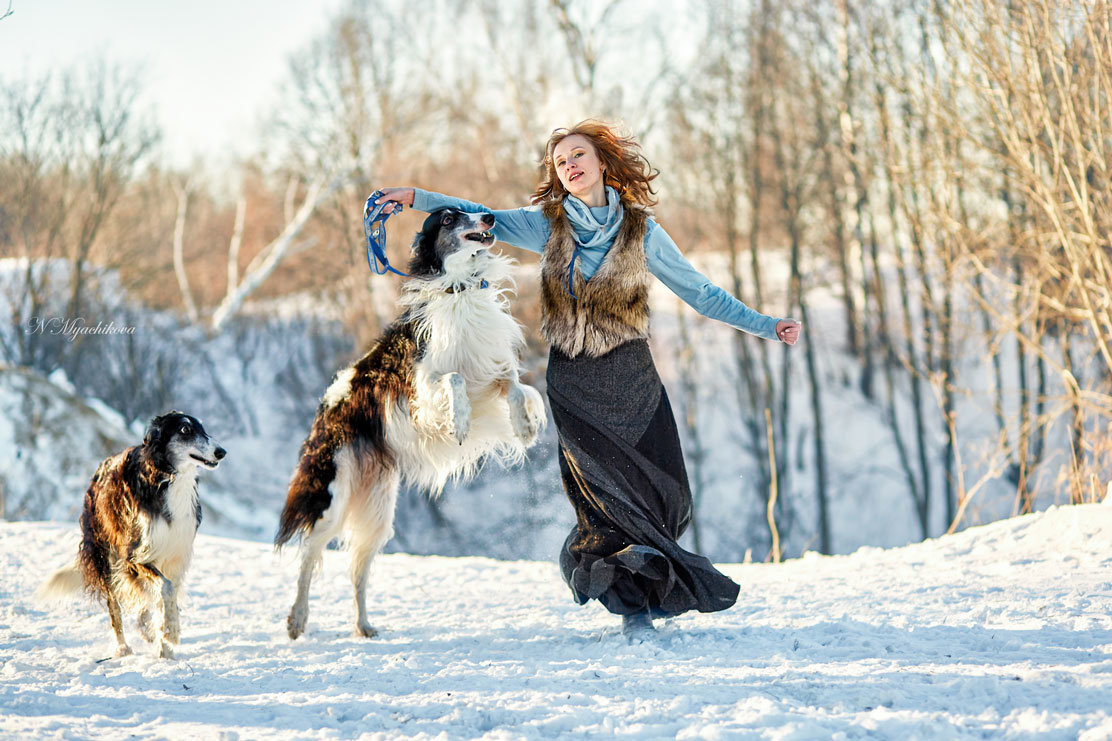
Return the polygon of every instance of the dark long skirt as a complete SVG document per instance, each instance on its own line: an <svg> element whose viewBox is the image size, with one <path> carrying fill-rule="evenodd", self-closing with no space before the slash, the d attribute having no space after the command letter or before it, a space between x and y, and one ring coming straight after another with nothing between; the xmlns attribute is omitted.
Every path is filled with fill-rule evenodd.
<svg viewBox="0 0 1112 741"><path fill-rule="evenodd" d="M600 358L571 358L556 348L551 349L546 384L560 443L559 462L565 490L577 513L577 523L560 553L560 568L579 605L596 598L611 612L623 615L649 610L655 616L671 616L691 610L706 612L722 610L734 605L740 587L720 572L705 558L684 550L676 542L691 521L692 499L675 421L646 340L628 341Z"/></svg>

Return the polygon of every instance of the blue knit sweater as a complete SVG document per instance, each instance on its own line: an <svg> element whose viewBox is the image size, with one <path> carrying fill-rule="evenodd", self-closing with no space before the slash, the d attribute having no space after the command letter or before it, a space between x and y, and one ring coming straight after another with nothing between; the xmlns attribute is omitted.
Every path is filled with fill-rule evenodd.
<svg viewBox="0 0 1112 741"><path fill-rule="evenodd" d="M766 339L778 340L775 331L778 320L755 311L713 283L689 263L669 235L650 218L644 241L648 270L685 302L702 315L728 324L738 329ZM483 205L433 192L415 188L413 209L429 212L444 208L453 208L467 212L488 212L495 216L494 234L501 241L538 254L542 252L551 232L548 221L537 207L497 210L488 209ZM584 279L589 280L597 270L611 245L607 244L600 247L580 250L578 264ZM604 219L606 207L591 210L597 218Z"/></svg>

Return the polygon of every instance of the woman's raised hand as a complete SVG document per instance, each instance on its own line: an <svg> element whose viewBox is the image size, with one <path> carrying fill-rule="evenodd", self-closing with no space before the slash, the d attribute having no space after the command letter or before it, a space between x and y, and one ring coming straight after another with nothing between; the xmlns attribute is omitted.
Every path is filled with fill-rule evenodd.
<svg viewBox="0 0 1112 741"><path fill-rule="evenodd" d="M411 207L414 202L414 189L411 187L388 187L381 190L382 195L375 201L376 205L392 202ZM396 208L394 210L401 210Z"/></svg>
<svg viewBox="0 0 1112 741"><path fill-rule="evenodd" d="M780 340L789 345L794 345L798 340L801 334L801 323L791 318L778 321L776 328L776 335Z"/></svg>

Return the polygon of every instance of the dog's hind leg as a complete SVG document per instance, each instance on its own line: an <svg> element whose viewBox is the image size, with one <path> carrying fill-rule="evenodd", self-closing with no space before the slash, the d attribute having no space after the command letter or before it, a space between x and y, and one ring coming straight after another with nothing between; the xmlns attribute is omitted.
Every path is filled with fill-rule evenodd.
<svg viewBox="0 0 1112 741"><path fill-rule="evenodd" d="M132 654L131 648L127 645L126 640L124 635L120 604L116 596L110 588L105 594L106 602L112 628L117 641L117 649L115 653L116 658L127 656Z"/></svg>
<svg viewBox="0 0 1112 741"><path fill-rule="evenodd" d="M348 526L350 532L349 543L352 558L351 571L356 613L355 634L371 639L379 632L368 622L366 606L366 589L372 562L393 534L393 522L399 481L396 474L389 473L363 490L362 495L364 499L350 510ZM357 496L353 491L353 505Z"/></svg>
<svg viewBox="0 0 1112 741"><path fill-rule="evenodd" d="M377 629L371 626L367 618L366 603L366 586L369 579L370 566L377 552L376 548L368 544L361 544L352 550L351 572L354 591L354 598L356 613L355 635L370 638L375 637L378 633Z"/></svg>
<svg viewBox="0 0 1112 741"><path fill-rule="evenodd" d="M298 581L297 595L287 618L287 633L291 639L295 639L304 633L309 611L308 602L309 590L314 572L321 563L322 552L330 541L338 534L341 521L341 515L346 503L345 499L334 497L331 504L313 526L312 530L301 538L301 560Z"/></svg>
<svg viewBox="0 0 1112 741"><path fill-rule="evenodd" d="M334 535L335 528L326 526L323 516L316 524L313 529L302 541L300 568L299 572L297 594L287 619L287 633L291 639L296 639L305 631L309 611L308 604L309 590L314 572L320 564L322 552ZM325 517L329 514L326 510Z"/></svg>

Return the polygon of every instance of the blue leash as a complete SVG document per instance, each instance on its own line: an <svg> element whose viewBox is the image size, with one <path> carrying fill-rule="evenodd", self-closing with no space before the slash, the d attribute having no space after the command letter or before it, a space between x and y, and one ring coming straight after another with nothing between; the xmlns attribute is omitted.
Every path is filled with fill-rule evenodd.
<svg viewBox="0 0 1112 741"><path fill-rule="evenodd" d="M386 242L385 223L388 217L402 210L402 205L395 202L388 202L381 204L373 203L384 194L376 189L367 199L363 213L363 217L367 246L366 250L368 265L373 272L378 275L383 275L390 272L406 278L411 276L394 268L390 265L385 252Z"/></svg>
<svg viewBox="0 0 1112 741"><path fill-rule="evenodd" d="M414 277L409 274L399 271L390 265L385 252L386 240L385 222L389 216L399 212L404 208L399 202L389 202L382 204L373 203L384 194L377 190L368 197L364 207L363 218L367 246L366 250L368 265L373 272L378 275L384 275L389 272L404 277ZM490 284L486 279L482 279L478 287L485 290Z"/></svg>

